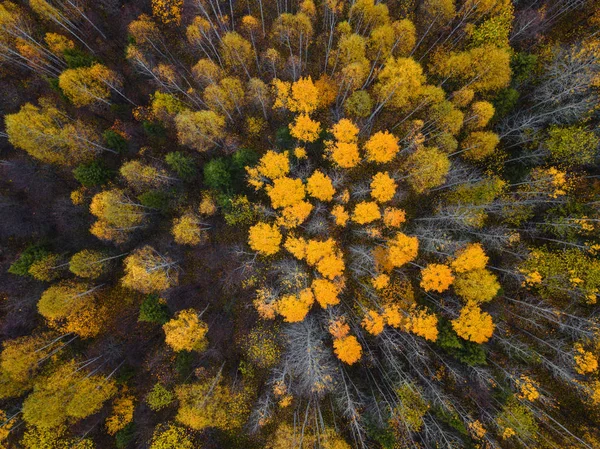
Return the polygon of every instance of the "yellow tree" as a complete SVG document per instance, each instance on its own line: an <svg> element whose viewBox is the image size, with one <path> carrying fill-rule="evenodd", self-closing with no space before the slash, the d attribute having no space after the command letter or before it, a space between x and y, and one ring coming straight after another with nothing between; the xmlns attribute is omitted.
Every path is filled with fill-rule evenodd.
<svg viewBox="0 0 600 449"><path fill-rule="evenodd" d="M258 223L250 228L249 233L249 244L252 249L264 255L274 255L279 251L282 238L282 236L277 226L264 223Z"/></svg>
<svg viewBox="0 0 600 449"><path fill-rule="evenodd" d="M168 257L162 255L149 245L147 245L132 252L124 261L124 268L125 274L121 280L122 286L145 293L151 293L165 290L178 284L178 273L176 267L176 262Z"/></svg>
<svg viewBox="0 0 600 449"><path fill-rule="evenodd" d="M421 270L421 287L426 291L435 291L440 293L448 289L454 280L454 277L451 270L448 266L441 264L430 264Z"/></svg>
<svg viewBox="0 0 600 449"><path fill-rule="evenodd" d="M175 118L175 122L179 143L188 146L202 152L220 145L220 140L225 137L225 118L217 113L207 110L193 112L186 110L178 114Z"/></svg>
<svg viewBox="0 0 600 449"><path fill-rule="evenodd" d="M194 309L186 309L178 312L173 319L162 326L165 333L165 342L175 351L204 351L208 344L206 337L208 330L207 324L200 320L198 312Z"/></svg>
<svg viewBox="0 0 600 449"><path fill-rule="evenodd" d="M495 275L486 269L476 269L458 274L454 282L454 289L456 293L467 301L478 303L487 302L494 298L499 290L500 286Z"/></svg>
<svg viewBox="0 0 600 449"><path fill-rule="evenodd" d="M430 147L420 147L408 157L405 163L405 168L408 177L407 181L416 193L422 193L429 189L443 184L449 171L451 165L447 155L436 148Z"/></svg>
<svg viewBox="0 0 600 449"><path fill-rule="evenodd" d="M302 114L297 116L294 122L289 125L290 130L290 134L295 138L302 141L310 142L314 142L318 139L321 130L321 126L319 122L311 119L307 114Z"/></svg>
<svg viewBox="0 0 600 449"><path fill-rule="evenodd" d="M22 106L19 112L5 116L6 131L10 143L17 148L24 150L33 157L47 163L72 166L89 161L102 151L115 152L99 144L100 137L94 129L79 120L72 120L65 114L45 100L40 100L40 107L28 103Z"/></svg>
<svg viewBox="0 0 600 449"><path fill-rule="evenodd" d="M110 104L109 98L112 90L118 91L122 84L117 74L103 65L99 64L95 64L90 67L83 67L65 70L59 77L59 86L64 94L72 101L74 105L79 107L92 105L97 103Z"/></svg>
<svg viewBox="0 0 600 449"><path fill-rule="evenodd" d="M387 131L381 131L372 135L366 143L365 142L364 148L366 152L368 160L380 163L388 163L395 157L399 150L398 139L393 135Z"/></svg>
<svg viewBox="0 0 600 449"><path fill-rule="evenodd" d="M142 205L130 201L123 191L118 189L113 189L98 193L92 199L90 206L90 212L99 219L91 228L91 233L99 238L104 239L118 241L124 241L130 232L143 226L147 213Z"/></svg>
<svg viewBox="0 0 600 449"><path fill-rule="evenodd" d="M380 203L384 203L390 201L395 196L396 190L397 185L393 178L389 176L388 172L379 172L373 176L371 184L371 196Z"/></svg>
<svg viewBox="0 0 600 449"><path fill-rule="evenodd" d="M324 174L321 171L317 170L307 179L307 184L306 188L309 195L319 200L324 201L331 201L335 193L335 188L334 188L330 177Z"/></svg>
<svg viewBox="0 0 600 449"><path fill-rule="evenodd" d="M355 336L351 335L348 335L341 338L334 338L333 343L335 355L343 362L349 365L356 363L361 358L362 352L362 347Z"/></svg>
<svg viewBox="0 0 600 449"><path fill-rule="evenodd" d="M152 0L152 13L155 18L164 24L173 24L180 25L181 17L184 1L182 0Z"/></svg>
<svg viewBox="0 0 600 449"><path fill-rule="evenodd" d="M398 232L395 237L388 241L387 257L390 264L395 267L400 267L414 260L417 256L419 246L417 237L412 236L408 236L400 232Z"/></svg>
<svg viewBox="0 0 600 449"><path fill-rule="evenodd" d="M479 344L487 342L491 337L495 328L491 316L487 313L482 311L478 305L474 302L468 302L462 309L458 318L452 320L452 326L458 336L468 341L471 341Z"/></svg>
<svg viewBox="0 0 600 449"><path fill-rule="evenodd" d="M171 231L175 241L177 244L194 246L203 243L207 238L207 231L208 227L202 223L197 215L192 212L187 212L182 216L173 220L173 225Z"/></svg>

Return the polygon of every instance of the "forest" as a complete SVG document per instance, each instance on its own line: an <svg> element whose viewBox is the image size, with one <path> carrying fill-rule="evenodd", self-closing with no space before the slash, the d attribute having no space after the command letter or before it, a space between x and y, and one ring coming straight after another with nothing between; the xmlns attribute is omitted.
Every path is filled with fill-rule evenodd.
<svg viewBox="0 0 600 449"><path fill-rule="evenodd" d="M0 449L600 449L600 2L596 0L0 0L0 383Z"/></svg>

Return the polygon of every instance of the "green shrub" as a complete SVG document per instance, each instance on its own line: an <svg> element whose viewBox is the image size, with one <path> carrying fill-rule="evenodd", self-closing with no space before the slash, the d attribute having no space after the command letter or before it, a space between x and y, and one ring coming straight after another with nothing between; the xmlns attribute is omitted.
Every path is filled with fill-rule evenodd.
<svg viewBox="0 0 600 449"><path fill-rule="evenodd" d="M162 302L160 297L155 294L151 294L146 297L146 299L141 303L138 321L162 324L166 323L170 319L170 314L166 305Z"/></svg>
<svg viewBox="0 0 600 449"><path fill-rule="evenodd" d="M128 142L123 136L111 129L109 129L104 131L103 136L105 142L107 147L116 151L121 152L125 152L128 147Z"/></svg>
<svg viewBox="0 0 600 449"><path fill-rule="evenodd" d="M30 276L29 269L34 263L42 260L51 254L50 252L38 245L31 245L24 250L16 261L9 267L8 271L9 273L21 276Z"/></svg>
<svg viewBox="0 0 600 449"><path fill-rule="evenodd" d="M173 402L174 398L174 394L161 384L160 383L156 383L153 388L146 397L146 401L149 407L154 411L158 411L168 406Z"/></svg>
<svg viewBox="0 0 600 449"><path fill-rule="evenodd" d="M210 188L223 191L230 190L232 181L227 161L223 158L212 159L212 160L205 164L203 172L204 176L204 183Z"/></svg>
<svg viewBox="0 0 600 449"><path fill-rule="evenodd" d="M104 184L112 178L113 172L107 168L105 166L101 161L96 160L86 164L81 164L74 169L73 172L75 179L85 187L92 187Z"/></svg>
<svg viewBox="0 0 600 449"><path fill-rule="evenodd" d="M169 152L165 157L165 161L174 172L184 181L190 181L194 179L197 173L197 169L194 160L190 157L181 152Z"/></svg>

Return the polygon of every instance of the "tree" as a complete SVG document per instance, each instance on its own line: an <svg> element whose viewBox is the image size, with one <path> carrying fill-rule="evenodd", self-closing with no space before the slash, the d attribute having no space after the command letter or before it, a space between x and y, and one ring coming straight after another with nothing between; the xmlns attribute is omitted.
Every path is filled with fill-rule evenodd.
<svg viewBox="0 0 600 449"><path fill-rule="evenodd" d="M359 224L365 224L370 223L381 218L379 206L376 202L359 202L355 207L354 212L352 218L353 221Z"/></svg>
<svg viewBox="0 0 600 449"><path fill-rule="evenodd" d="M191 181L195 178L197 171L196 165L193 159L181 152L169 152L165 157L165 161L173 171L175 171L180 179L187 182Z"/></svg>
<svg viewBox="0 0 600 449"><path fill-rule="evenodd" d="M461 52L452 52L438 55L433 67L434 72L443 77L447 77L461 83L468 84L470 89L479 92L497 91L508 86L511 77L510 54L506 49L499 48L493 45L486 45Z"/></svg>
<svg viewBox="0 0 600 449"><path fill-rule="evenodd" d="M548 137L544 144L548 150L552 161L569 165L589 164L593 162L598 154L598 149L600 144L600 140L595 133L587 130L580 126L561 127L557 126L551 126L548 131Z"/></svg>
<svg viewBox="0 0 600 449"><path fill-rule="evenodd" d="M290 130L290 134L295 138L302 141L310 142L314 142L318 139L321 130L321 126L319 122L313 120L306 114L302 114L297 116L294 122L289 125Z"/></svg>
<svg viewBox="0 0 600 449"><path fill-rule="evenodd" d="M140 306L140 311L138 321L144 322L157 323L162 325L169 321L170 315L166 302L163 298L161 298L156 294L149 294Z"/></svg>
<svg viewBox="0 0 600 449"><path fill-rule="evenodd" d="M59 87L74 105L79 107L92 105L97 103L110 104L109 98L112 90L118 91L121 86L121 81L115 72L100 64L95 64L90 67L82 67L74 69L66 69L59 77Z"/></svg>
<svg viewBox="0 0 600 449"><path fill-rule="evenodd" d="M366 150L368 160L380 163L386 163L391 162L398 152L399 150L398 139L390 133L386 131L382 132L380 131L371 136L364 146L365 152Z"/></svg>
<svg viewBox="0 0 600 449"><path fill-rule="evenodd" d="M189 432L183 427L173 424L160 424L154 432L151 443L150 449L192 449L195 447Z"/></svg>
<svg viewBox="0 0 600 449"><path fill-rule="evenodd" d="M266 223L258 223L250 228L249 233L249 244L252 249L264 255L274 255L279 251L282 238L282 236L278 229L275 225L270 225Z"/></svg>
<svg viewBox="0 0 600 449"><path fill-rule="evenodd" d="M454 288L456 293L468 302L480 303L489 301L494 298L500 289L500 285L497 280L495 275L485 269L475 269L458 274L454 282Z"/></svg>
<svg viewBox="0 0 600 449"><path fill-rule="evenodd" d="M485 268L489 259L485 253L481 244L477 243L467 245L456 254L455 258L451 263L452 269L457 273L463 273L475 270L481 270Z"/></svg>
<svg viewBox="0 0 600 449"><path fill-rule="evenodd" d="M441 264L430 264L421 270L422 279L420 286L426 291L436 291L440 293L446 291L454 281L454 277L451 270L448 266Z"/></svg>
<svg viewBox="0 0 600 449"><path fill-rule="evenodd" d="M159 188L174 179L168 176L164 170L156 168L148 164L144 164L137 160L131 160L122 165L119 171L121 175L131 187L137 190L142 190L150 188Z"/></svg>
<svg viewBox="0 0 600 449"><path fill-rule="evenodd" d="M405 163L405 168L408 174L407 181L416 193L423 193L427 190L443 184L450 169L450 162L447 155L443 153L436 148L430 147L421 147L409 155Z"/></svg>
<svg viewBox="0 0 600 449"><path fill-rule="evenodd" d="M178 139L180 144L188 146L202 152L220 145L219 141L225 136L225 118L217 113L207 110L194 112L190 111L184 111L178 114L175 118Z"/></svg>
<svg viewBox="0 0 600 449"><path fill-rule="evenodd" d="M208 343L205 337L209 327L204 322L200 320L199 315L194 309L187 309L178 312L173 319L163 325L163 329L165 333L165 341L174 351L197 351L201 352L207 347Z"/></svg>
<svg viewBox="0 0 600 449"><path fill-rule="evenodd" d="M156 383L146 397L146 402L150 408L154 411L158 411L163 409L167 407L174 402L174 394L168 389L160 383Z"/></svg>
<svg viewBox="0 0 600 449"><path fill-rule="evenodd" d="M110 264L108 263L112 258L108 256L105 252L93 250L82 250L72 256L69 262L69 270L74 274L79 277L91 279L96 279L107 273L110 268Z"/></svg>
<svg viewBox="0 0 600 449"><path fill-rule="evenodd" d="M101 331L109 309L99 301L100 295L98 288L84 282L72 281L64 281L50 287L44 291L38 303L38 312L46 318L51 326L66 332L73 332L84 338L93 337Z"/></svg>
<svg viewBox="0 0 600 449"><path fill-rule="evenodd" d="M92 227L90 232L99 238L103 239L119 241L124 241L130 232L143 226L147 213L144 206L133 202L127 198L123 190L116 189L111 189L96 194L92 199L90 206L90 212L99 219Z"/></svg>
<svg viewBox="0 0 600 449"><path fill-rule="evenodd" d="M387 257L390 264L394 267L400 267L413 260L416 258L418 251L419 243L417 237L408 236L400 232L398 232L394 238L388 241L388 253Z"/></svg>
<svg viewBox="0 0 600 449"><path fill-rule="evenodd" d="M177 244L195 246L200 244L207 239L206 230L208 229L193 212L188 212L182 216L173 220L172 232L174 239Z"/></svg>
<svg viewBox="0 0 600 449"><path fill-rule="evenodd" d="M371 196L380 203L384 203L390 201L395 196L396 192L397 185L393 178L389 176L388 172L379 172L373 176L371 184Z"/></svg>
<svg viewBox="0 0 600 449"><path fill-rule="evenodd" d="M491 337L495 327L491 317L488 313L482 311L476 302L468 301L466 305L461 309L460 316L456 319L452 320L452 327L459 337L479 344L487 342Z"/></svg>
<svg viewBox="0 0 600 449"><path fill-rule="evenodd" d="M391 57L386 62L384 66L379 73L377 78L377 82L374 87L379 103L378 109L388 104L395 109L402 109L406 107L423 93L425 78L422 67L417 62L410 58L395 58Z"/></svg>
<svg viewBox="0 0 600 449"><path fill-rule="evenodd" d="M226 66L230 67L237 70L242 69L249 77L248 67L252 60L253 56L253 49L251 44L239 34L232 31L224 34L221 39L221 44L220 53Z"/></svg>
<svg viewBox="0 0 600 449"><path fill-rule="evenodd" d="M316 170L307 180L306 189L309 195L313 197L322 201L331 201L335 193L335 189L332 183L331 178L324 174L320 171Z"/></svg>
<svg viewBox="0 0 600 449"><path fill-rule="evenodd" d="M361 358L362 352L362 348L356 337L352 335L348 335L341 338L337 338L333 340L334 351L337 357L343 362L349 365L356 363Z"/></svg>
<svg viewBox="0 0 600 449"><path fill-rule="evenodd" d="M174 24L179 25L181 18L184 0L152 0L152 13L155 18L165 25Z"/></svg>
<svg viewBox="0 0 600 449"><path fill-rule="evenodd" d="M500 141L499 136L493 132L485 131L476 131L469 134L461 143L462 150L466 158L476 160L476 161L481 160L493 154Z"/></svg>
<svg viewBox="0 0 600 449"><path fill-rule="evenodd" d="M39 428L56 428L69 421L77 421L87 417L99 411L105 401L115 395L117 390L114 381L97 374L90 374L84 370L78 369L75 359L64 363L36 381L33 391L24 401L22 410L23 418L26 422Z"/></svg>
<svg viewBox="0 0 600 449"><path fill-rule="evenodd" d="M108 435L113 435L122 430L133 421L134 410L135 406L135 397L129 394L124 394L114 400L112 414L107 419L105 424Z"/></svg>
<svg viewBox="0 0 600 449"><path fill-rule="evenodd" d="M58 109L45 100L40 100L40 107L27 103L17 113L6 115L5 120L8 137L11 144L25 151L33 157L46 163L71 166L90 161L99 153L103 151L115 152L99 145L100 137L93 128L78 120L72 120Z"/></svg>
<svg viewBox="0 0 600 449"><path fill-rule="evenodd" d="M245 421L249 411L247 403L248 396L245 390L236 391L223 382L221 378L218 376L200 383L179 385L176 389L176 394L180 404L176 419L183 424L195 430L201 430L211 427L229 431L241 428Z"/></svg>
<svg viewBox="0 0 600 449"><path fill-rule="evenodd" d="M124 266L125 274L121 280L123 286L129 288L145 293L150 293L165 290L176 285L178 280L178 274L176 268L176 263L168 257L162 255L149 245L147 245L132 252L124 261Z"/></svg>

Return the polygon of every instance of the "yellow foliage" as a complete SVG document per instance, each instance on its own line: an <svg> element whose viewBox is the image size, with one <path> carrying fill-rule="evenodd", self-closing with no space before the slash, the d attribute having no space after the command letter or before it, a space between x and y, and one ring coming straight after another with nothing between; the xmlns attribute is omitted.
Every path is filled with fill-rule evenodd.
<svg viewBox="0 0 600 449"><path fill-rule="evenodd" d="M518 397L521 399L525 399L531 402L535 401L539 398L540 394L538 390L538 384L529 377L525 375L521 375L517 382L517 387L519 388L519 392Z"/></svg>
<svg viewBox="0 0 600 449"><path fill-rule="evenodd" d="M435 314L428 313L424 310L419 310L410 316L409 330L413 333L426 339L426 340L435 342L438 337L438 331L437 327L438 319Z"/></svg>
<svg viewBox="0 0 600 449"><path fill-rule="evenodd" d="M248 173L251 181L250 183L256 187L255 183L260 181L262 177L272 180L288 175L290 169L289 160L287 153L278 153L269 149L261 158L257 166L253 168L249 167L245 167ZM261 184L258 188L262 187L262 184Z"/></svg>
<svg viewBox="0 0 600 449"><path fill-rule="evenodd" d="M352 335L349 335L342 338L338 338L333 340L334 351L337 357L343 362L349 365L351 365L358 361L361 357L362 353L362 348L356 337Z"/></svg>
<svg viewBox="0 0 600 449"><path fill-rule="evenodd" d="M134 396L127 394L118 398L114 401L112 413L107 419L106 422L107 433L110 435L114 435L120 430L126 427L133 420L134 408Z"/></svg>
<svg viewBox="0 0 600 449"><path fill-rule="evenodd" d="M124 286L145 293L150 293L165 290L177 284L177 273L173 268L175 264L170 258L162 256L148 245L134 251L124 260L125 274L121 281Z"/></svg>
<svg viewBox="0 0 600 449"><path fill-rule="evenodd" d="M417 237L408 236L400 232L398 232L394 238L388 241L388 259L390 264L395 267L400 267L414 260L417 256L419 244Z"/></svg>
<svg viewBox="0 0 600 449"><path fill-rule="evenodd" d="M110 103L108 99L111 93L111 86L119 86L119 82L116 73L105 66L97 63L89 67L83 67L65 70L59 77L59 87L74 105L79 107L93 104L98 102L106 104Z"/></svg>
<svg viewBox="0 0 600 449"><path fill-rule="evenodd" d="M331 321L328 330L334 339L340 339L346 337L349 333L350 329L343 316L339 318Z"/></svg>
<svg viewBox="0 0 600 449"><path fill-rule="evenodd" d="M164 24L169 24L173 23L178 25L180 23L184 0L152 0L152 12L154 17Z"/></svg>
<svg viewBox="0 0 600 449"><path fill-rule="evenodd" d="M327 149L332 160L342 168L346 168L346 169L354 167L360 162L360 157L358 145L354 143L337 142L337 143L330 145Z"/></svg>
<svg viewBox="0 0 600 449"><path fill-rule="evenodd" d="M382 132L380 131L371 136L369 140L365 143L364 148L366 152L368 161L371 161L381 163L387 163L393 160L399 150L398 139L393 135L387 131Z"/></svg>
<svg viewBox="0 0 600 449"><path fill-rule="evenodd" d="M290 132L291 136L299 140L309 142L313 142L317 140L319 136L321 130L321 126L319 122L313 120L306 114L302 114L297 116L293 124L289 124Z"/></svg>
<svg viewBox="0 0 600 449"><path fill-rule="evenodd" d="M462 273L473 270L480 270L485 268L488 262L489 258L487 257L481 244L477 243L470 243L465 248L458 252L455 258L451 263L451 266L456 273Z"/></svg>
<svg viewBox="0 0 600 449"><path fill-rule="evenodd" d="M379 172L372 178L371 187L371 196L376 200L381 203L383 203L391 200L395 195L397 186L395 181L389 176L388 172Z"/></svg>
<svg viewBox="0 0 600 449"><path fill-rule="evenodd" d="M172 232L174 239L177 244L194 246L198 245L204 241L206 236L206 232L202 228L198 218L194 213L187 213L182 216L173 220Z"/></svg>
<svg viewBox="0 0 600 449"><path fill-rule="evenodd" d="M338 276L342 275L345 267L342 255L333 239L329 239L325 241L309 240L306 249L306 260L309 265L315 266L322 275L329 279L333 279Z"/></svg>
<svg viewBox="0 0 600 449"><path fill-rule="evenodd" d="M467 272L459 273L454 282L454 289L456 293L467 301L477 303L486 302L494 298L499 290L500 286L495 275L485 269L476 269Z"/></svg>
<svg viewBox="0 0 600 449"><path fill-rule="evenodd" d="M300 78L297 82L291 83L277 79L272 82L275 93L275 98L274 107L278 108L281 107L300 114L307 115L315 111L320 106L319 90L309 75L307 78Z"/></svg>
<svg viewBox="0 0 600 449"><path fill-rule="evenodd" d="M385 323L384 315L381 314L374 310L369 310L366 314L361 323L362 327L368 332L373 335L377 336L383 331Z"/></svg>
<svg viewBox="0 0 600 449"><path fill-rule="evenodd" d="M342 205L337 205L332 208L331 212L335 220L336 225L344 227L351 216L349 214Z"/></svg>
<svg viewBox="0 0 600 449"><path fill-rule="evenodd" d="M388 275L384 274L380 274L378 275L372 279L372 284L375 289L380 290L384 289L385 288L389 285L390 279Z"/></svg>
<svg viewBox="0 0 600 449"><path fill-rule="evenodd" d="M466 340L481 344L487 342L492 336L495 326L493 323L492 318L488 313L482 311L476 302L469 301L462 309L458 318L452 320L452 327L458 336Z"/></svg>
<svg viewBox="0 0 600 449"><path fill-rule="evenodd" d="M439 264L430 264L421 270L422 279L420 285L426 291L435 291L440 293L447 290L454 280L451 269L447 265Z"/></svg>
<svg viewBox="0 0 600 449"><path fill-rule="evenodd" d="M469 128L476 129L485 127L493 117L495 113L495 109L493 105L489 102L485 101L479 101L471 104L471 116L467 124Z"/></svg>
<svg viewBox="0 0 600 449"><path fill-rule="evenodd" d="M331 179L320 171L316 170L307 180L307 188L308 194L317 199L324 201L329 201L333 199L335 192Z"/></svg>
<svg viewBox="0 0 600 449"><path fill-rule="evenodd" d="M305 199L306 191L301 179L296 179L285 177L274 179L273 186L267 188L267 193L271 200L272 207L276 209L291 206Z"/></svg>
<svg viewBox="0 0 600 449"><path fill-rule="evenodd" d="M392 207L387 207L384 211L383 217L383 221L386 227L391 228L396 228L406 221L406 214L404 210Z"/></svg>
<svg viewBox="0 0 600 449"><path fill-rule="evenodd" d="M361 224L365 224L370 223L381 218L381 215L378 204L374 202L363 202L358 203L355 207L354 212L352 218L354 222Z"/></svg>
<svg viewBox="0 0 600 449"><path fill-rule="evenodd" d="M597 371L598 367L598 359L592 352L586 351L580 343L576 343L574 347L575 351L574 360L576 364L575 370L582 375L591 373Z"/></svg>
<svg viewBox="0 0 600 449"><path fill-rule="evenodd" d="M277 308L278 313L284 318L284 321L292 323L304 320L314 302L315 298L311 290L309 289L305 289L300 292L298 296L294 295L285 295L278 301Z"/></svg>
<svg viewBox="0 0 600 449"><path fill-rule="evenodd" d="M252 249L264 255L275 255L279 250L282 238L282 236L277 226L261 222L251 227L249 231L249 244Z"/></svg>
<svg viewBox="0 0 600 449"><path fill-rule="evenodd" d="M306 256L307 243L305 239L301 238L297 238L293 236L287 236L284 246L286 250L290 252L296 258L301 260L305 258Z"/></svg>
<svg viewBox="0 0 600 449"><path fill-rule="evenodd" d="M277 224L289 228L294 228L300 225L307 219L311 212L313 208L312 204L306 201L300 201L292 205L284 208L281 212L281 216L277 220Z"/></svg>
<svg viewBox="0 0 600 449"><path fill-rule="evenodd" d="M71 50L75 48L75 43L70 39L60 34L50 32L45 34L44 39L49 48L52 52L60 55L66 50Z"/></svg>
<svg viewBox="0 0 600 449"><path fill-rule="evenodd" d="M338 286L332 282L328 280L324 279L316 279L312 281L311 287L316 300L322 308L326 308L331 305L335 305L339 304L340 300L338 296L339 292Z"/></svg>
<svg viewBox="0 0 600 449"><path fill-rule="evenodd" d="M206 347L208 343L205 337L208 330L208 325L199 319L198 312L194 309L186 309L178 312L175 317L163 325L163 329L165 333L165 340L166 344L176 351L203 351Z"/></svg>

